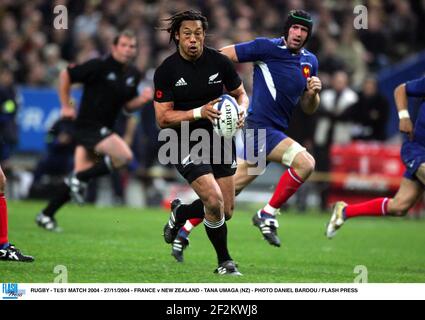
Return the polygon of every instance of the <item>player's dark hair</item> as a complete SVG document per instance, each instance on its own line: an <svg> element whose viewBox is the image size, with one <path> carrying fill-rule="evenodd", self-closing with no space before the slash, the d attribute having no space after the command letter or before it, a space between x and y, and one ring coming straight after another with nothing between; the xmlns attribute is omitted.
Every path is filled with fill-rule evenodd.
<svg viewBox="0 0 425 320"><path fill-rule="evenodd" d="M178 46L178 41L175 36L175 35L179 30L183 21L201 21L203 30L205 32L208 28L208 22L206 17L202 15L199 11L191 9L191 10L184 11L177 13L170 17L162 20L169 22L168 28L161 28L160 30L166 31L170 33L169 44L172 40Z"/></svg>
<svg viewBox="0 0 425 320"><path fill-rule="evenodd" d="M311 35L313 26L313 21L311 15L307 12L303 10L291 10L288 14L287 19L285 23L283 33L285 40L287 40L289 31L292 25L297 24L304 26L309 29L308 30L308 34L303 46L306 44Z"/></svg>
<svg viewBox="0 0 425 320"><path fill-rule="evenodd" d="M129 29L126 29L120 32L114 37L113 41L113 45L117 45L121 37L126 37L131 39L135 39L137 40L135 32Z"/></svg>

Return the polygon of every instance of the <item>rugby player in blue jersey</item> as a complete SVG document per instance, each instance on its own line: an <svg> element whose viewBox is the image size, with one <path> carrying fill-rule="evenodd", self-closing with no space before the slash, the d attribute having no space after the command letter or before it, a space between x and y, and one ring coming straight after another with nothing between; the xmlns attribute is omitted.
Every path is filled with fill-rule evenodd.
<svg viewBox="0 0 425 320"><path fill-rule="evenodd" d="M333 238L338 230L344 223L348 219L360 216L405 216L410 208L412 208L423 195L425 184L425 77L423 77L397 86L394 92L394 96L399 118L399 131L407 135L401 149L401 158L406 167L406 171L396 194L393 198L378 198L365 202L353 205L348 205L341 201L336 203L329 223L326 230L326 237ZM416 97L422 99L416 121L411 120L408 110L408 97Z"/></svg>
<svg viewBox="0 0 425 320"><path fill-rule="evenodd" d="M314 113L318 107L320 102L319 93L321 89L321 82L317 76L318 70L318 62L316 56L303 48L311 35L313 24L311 16L303 10L294 10L289 12L283 31L283 37L274 39L258 38L252 41L224 47L220 51L227 56L234 62L254 62L254 72L253 93L245 124L245 129L252 129L245 132L245 145L253 146L253 156L244 151L243 159L238 159L238 166L235 178L236 195L257 177L258 173L252 174L250 168L254 168L258 164L255 159L262 156L269 162L280 163L288 167L287 171L282 175L268 204L256 212L253 218L253 222L260 230L263 236L271 245L280 247L280 240L277 235L278 222L275 217L279 209L296 191L313 172L315 164L314 158L298 143L285 134L294 108L300 103L303 110L308 114ZM178 238L187 238L190 232L182 228L178 234ZM265 129L265 139L261 139L258 129ZM232 215L228 215L225 219L230 219Z"/></svg>
<svg viewBox="0 0 425 320"><path fill-rule="evenodd" d="M253 92L246 120L245 128L254 130L246 130L245 139L245 144L253 144L255 157L266 157L267 162L274 162L282 164L288 168L281 177L269 202L253 216L253 224L259 228L263 236L272 245L280 247L280 240L277 235L278 222L276 216L279 209L299 188L313 172L315 164L314 158L307 152L305 148L285 134L294 109L299 104L305 113L310 114L314 113L319 106L320 100L321 80L317 77L318 69L318 61L314 54L303 48L311 35L313 24L311 16L303 10L291 10L288 15L284 28L283 37L274 39L258 38L252 41L228 46L220 51L235 62L254 62L254 70ZM239 159L237 172L235 177L236 195L259 175L250 174L249 168L256 165L248 153L244 152L243 159ZM258 129L265 129L265 140L260 137Z"/></svg>

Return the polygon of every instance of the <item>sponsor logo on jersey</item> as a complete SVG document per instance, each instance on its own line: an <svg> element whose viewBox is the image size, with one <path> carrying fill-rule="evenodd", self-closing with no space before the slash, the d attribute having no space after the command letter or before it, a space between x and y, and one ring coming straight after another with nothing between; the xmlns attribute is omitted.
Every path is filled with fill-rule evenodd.
<svg viewBox="0 0 425 320"><path fill-rule="evenodd" d="M188 85L186 81L185 82L184 78L180 78L175 84L176 87L180 86L184 86Z"/></svg>

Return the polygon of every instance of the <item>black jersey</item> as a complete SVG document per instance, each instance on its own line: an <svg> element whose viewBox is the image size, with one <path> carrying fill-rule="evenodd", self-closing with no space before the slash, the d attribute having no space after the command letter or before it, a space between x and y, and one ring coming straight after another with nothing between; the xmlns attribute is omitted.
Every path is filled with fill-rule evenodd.
<svg viewBox="0 0 425 320"><path fill-rule="evenodd" d="M160 102L174 102L174 110L190 110L201 106L217 98L223 94L224 88L229 92L238 88L242 82L236 71L234 66L230 59L216 50L204 46L202 55L195 61L189 61L183 58L178 51L167 58L164 61L157 69L154 76L155 92L155 101ZM202 119L190 123L190 130L201 127L208 129L212 129L212 123L207 119Z"/></svg>
<svg viewBox="0 0 425 320"><path fill-rule="evenodd" d="M120 110L127 102L138 95L137 88L141 78L141 75L137 68L119 63L110 55L103 59L93 59L79 65L68 67L68 72L72 83L83 83L84 87L78 115L76 121L77 125L105 127L112 129L115 121Z"/></svg>

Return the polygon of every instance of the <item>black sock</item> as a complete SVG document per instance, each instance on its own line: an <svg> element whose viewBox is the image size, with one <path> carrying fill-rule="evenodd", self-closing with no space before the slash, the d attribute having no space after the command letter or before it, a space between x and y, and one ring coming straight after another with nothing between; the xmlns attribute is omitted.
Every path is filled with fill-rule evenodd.
<svg viewBox="0 0 425 320"><path fill-rule="evenodd" d="M87 182L92 178L98 177L106 174L110 172L111 172L110 165L107 164L110 158L108 157L104 157L93 166L87 170L81 171L77 173L76 174L77 179L81 180L82 181Z"/></svg>
<svg viewBox="0 0 425 320"><path fill-rule="evenodd" d="M204 220L205 227L207 235L208 235L209 239L213 245L217 254L218 264L223 263L225 261L232 260L228 251L227 244L227 226L225 222L219 227L210 227L215 225L213 224L219 224L222 222L212 222Z"/></svg>
<svg viewBox="0 0 425 320"><path fill-rule="evenodd" d="M181 205L176 211L176 217L177 223L183 223L187 220L193 218L203 218L205 214L203 202L199 199L195 200L195 201L188 205Z"/></svg>
<svg viewBox="0 0 425 320"><path fill-rule="evenodd" d="M56 196L52 199L50 201L47 206L44 210L42 210L43 214L53 218L57 211L66 203L70 200L70 190L68 186L64 183L58 187L58 188Z"/></svg>

